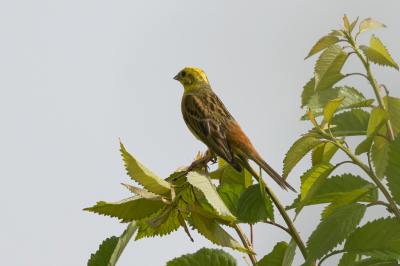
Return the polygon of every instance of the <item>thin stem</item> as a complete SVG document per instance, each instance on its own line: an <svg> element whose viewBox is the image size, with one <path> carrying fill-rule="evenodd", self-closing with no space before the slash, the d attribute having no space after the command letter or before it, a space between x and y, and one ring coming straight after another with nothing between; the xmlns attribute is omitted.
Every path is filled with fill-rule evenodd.
<svg viewBox="0 0 400 266"><path fill-rule="evenodd" d="M390 209L392 209L392 207L388 204L384 202L380 201L375 201L377 202L373 202L367 205L367 207L369 207L377 205L382 205Z"/></svg>
<svg viewBox="0 0 400 266"><path fill-rule="evenodd" d="M345 161L341 162L335 165L334 168L336 168L341 165L347 163L351 163L356 164L352 161Z"/></svg>
<svg viewBox="0 0 400 266"><path fill-rule="evenodd" d="M350 149L349 146L346 141L343 140L343 142L346 146L349 150Z"/></svg>
<svg viewBox="0 0 400 266"><path fill-rule="evenodd" d="M354 75L360 75L366 78L367 80L368 78L365 74L359 73L350 73L345 75L346 77Z"/></svg>
<svg viewBox="0 0 400 266"><path fill-rule="evenodd" d="M369 167L371 171L373 171L372 164L371 165L370 151L368 151L367 155Z"/></svg>
<svg viewBox="0 0 400 266"><path fill-rule="evenodd" d="M234 223L233 226L234 230L235 229L239 236L244 246L250 251L254 253L253 247L249 240L248 240L246 236L238 224ZM257 260L256 256L252 254L248 254L249 257L253 265L254 266L256 266L258 261Z"/></svg>
<svg viewBox="0 0 400 266"><path fill-rule="evenodd" d="M251 243L254 249L254 242L253 239L254 241L253 230L253 224L250 224L251 238Z"/></svg>
<svg viewBox="0 0 400 266"><path fill-rule="evenodd" d="M289 235L291 235L290 230L279 224L270 222L271 221L264 221L264 223L270 224L282 229L282 230L286 231Z"/></svg>
<svg viewBox="0 0 400 266"><path fill-rule="evenodd" d="M379 133L377 133L377 136L379 136L386 139L387 140L389 140L388 137Z"/></svg>
<svg viewBox="0 0 400 266"><path fill-rule="evenodd" d="M345 252L345 250L337 250L339 251L334 251L322 258L318 264L318 266L321 266L322 262L328 258L334 255Z"/></svg>

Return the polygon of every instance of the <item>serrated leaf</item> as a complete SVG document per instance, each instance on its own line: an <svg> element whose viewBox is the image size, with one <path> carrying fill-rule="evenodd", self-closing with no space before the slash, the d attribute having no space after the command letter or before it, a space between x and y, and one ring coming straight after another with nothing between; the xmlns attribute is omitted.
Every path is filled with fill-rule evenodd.
<svg viewBox="0 0 400 266"><path fill-rule="evenodd" d="M190 172L187 176L187 181L192 185L202 191L209 204L223 217L227 220L234 222L235 218L224 203L214 187L210 182L209 178L204 174L194 172Z"/></svg>
<svg viewBox="0 0 400 266"><path fill-rule="evenodd" d="M281 266L283 265L283 261L286 249L288 248L288 244L286 242L282 241L283 242L279 242L274 246L273 251L263 257L257 264L257 266Z"/></svg>
<svg viewBox="0 0 400 266"><path fill-rule="evenodd" d="M351 33L356 25L359 18L358 16L357 18L350 26L350 31L349 29L350 33Z"/></svg>
<svg viewBox="0 0 400 266"><path fill-rule="evenodd" d="M332 143L330 142L326 142L319 145L313 149L311 157L312 159L312 165L314 166L320 163L325 162L329 163L331 159L337 151L338 147Z"/></svg>
<svg viewBox="0 0 400 266"><path fill-rule="evenodd" d="M258 181L259 181L259 186L263 204L266 211L267 212L272 223L275 223L274 212L272 201L266 191L266 184L261 175ZM260 171L261 173L261 169L260 167Z"/></svg>
<svg viewBox="0 0 400 266"><path fill-rule="evenodd" d="M338 107L336 111L340 111L340 110L358 107L369 107L374 100L372 99L368 100L359 92L355 89L351 87L343 86L345 87L337 87L333 89L322 91L313 95L307 105L311 108L315 117L325 114L323 111L325 106L330 100L335 99L341 97L345 97L342 102L340 106ZM307 112L300 120L308 120L309 118L308 109Z"/></svg>
<svg viewBox="0 0 400 266"><path fill-rule="evenodd" d="M166 194L170 192L170 184L156 175L146 167L137 160L130 154L126 151L121 141L120 143L120 148L121 154L125 163L125 167L128 173L127 174L134 180L140 184L149 191L161 195Z"/></svg>
<svg viewBox="0 0 400 266"><path fill-rule="evenodd" d="M399 242L400 238L400 222L394 217L389 217L385 219L381 218L367 223L363 226L355 230L348 238L344 246L344 250L348 252L356 253L365 255L384 260L395 259L400 261L400 246Z"/></svg>
<svg viewBox="0 0 400 266"><path fill-rule="evenodd" d="M386 26L385 25L378 22L370 18L367 18L360 23L359 28L359 33L362 33L370 30L382 28L386 28Z"/></svg>
<svg viewBox="0 0 400 266"><path fill-rule="evenodd" d="M321 219L324 219L336 209L341 207L350 203L356 202L360 199L364 197L369 191L369 189L358 189L353 191L345 193L342 197L340 197L335 200L325 208L321 214Z"/></svg>
<svg viewBox="0 0 400 266"><path fill-rule="evenodd" d="M354 264L352 263L359 261L360 259L360 255L351 253L344 253L342 257L339 262L338 266L349 266Z"/></svg>
<svg viewBox="0 0 400 266"><path fill-rule="evenodd" d="M84 210L122 219L122 222L129 222L135 220L139 220L148 217L153 214L160 210L163 206L167 205L161 201L150 201L139 196L135 196L116 202L106 202L102 201L98 202L95 206L83 209Z"/></svg>
<svg viewBox="0 0 400 266"><path fill-rule="evenodd" d="M229 247L240 251L249 254L254 254L245 248L241 245L235 240L219 225L212 219L207 218L193 211L192 216L193 222L198 232L204 236L213 243L225 247Z"/></svg>
<svg viewBox="0 0 400 266"><path fill-rule="evenodd" d="M228 208L234 216L237 216L236 211L236 209L240 196L246 188L244 187L245 186L232 184L232 185L228 184L224 184L224 185L217 187L217 191L223 201Z"/></svg>
<svg viewBox="0 0 400 266"><path fill-rule="evenodd" d="M388 165L386 169L386 174L388 183L387 184L391 192L393 198L395 202L399 205L400 205L400 134L397 134L394 140L390 144L389 148L390 150L388 154Z"/></svg>
<svg viewBox="0 0 400 266"><path fill-rule="evenodd" d="M311 150L322 142L314 137L304 136L303 137L297 140L292 146L286 154L284 161L283 172L282 178L286 179L288 175L296 164Z"/></svg>
<svg viewBox="0 0 400 266"><path fill-rule="evenodd" d="M395 260L381 260L373 258L368 258L370 259L365 259L351 264L351 266L394 266L399 265L397 261Z"/></svg>
<svg viewBox="0 0 400 266"><path fill-rule="evenodd" d="M272 202L268 196L265 203L259 187L259 184L255 184L246 189L241 195L238 202L236 211L238 219L242 222L255 224L255 223L269 219L274 220ZM267 206L267 208L264 207Z"/></svg>
<svg viewBox="0 0 400 266"><path fill-rule="evenodd" d="M145 221L151 228L156 229L166 222L169 217L173 212L173 211L177 208L174 206L169 207L160 214L157 216L148 220L145 220Z"/></svg>
<svg viewBox="0 0 400 266"><path fill-rule="evenodd" d="M216 266L237 266L237 260L233 256L226 252L220 249L213 249L203 248L194 253L190 254L186 254L167 262L166 266L211 266L209 265Z"/></svg>
<svg viewBox="0 0 400 266"><path fill-rule="evenodd" d="M124 184L122 182L122 186L123 185L131 191L131 192L136 194L148 200L157 201L162 199L162 196L156 194L140 188L135 187L130 185Z"/></svg>
<svg viewBox="0 0 400 266"><path fill-rule="evenodd" d="M178 213L177 217L179 222L184 229L186 233L189 237L192 242L194 242L194 241L190 234L189 230L181 213L181 212L178 211Z"/></svg>
<svg viewBox="0 0 400 266"><path fill-rule="evenodd" d="M370 42L370 47L364 45L360 45L359 48L363 51L365 56L372 62L383 66L389 66L399 70L398 66L391 57L385 46L382 44L380 40L373 35L372 36Z"/></svg>
<svg viewBox="0 0 400 266"><path fill-rule="evenodd" d="M316 230L312 233L307 242L307 248L308 252L306 261L302 266L310 265L317 260L329 252L339 244L343 242L350 233L354 231L364 215L367 206L356 203L352 203L337 209L327 217L317 226Z"/></svg>
<svg viewBox="0 0 400 266"><path fill-rule="evenodd" d="M344 37L346 36L342 30L331 30L333 31L329 34L327 35L334 36L340 36Z"/></svg>
<svg viewBox="0 0 400 266"><path fill-rule="evenodd" d="M233 167L226 163L223 159L218 157L218 161L222 166L219 168L225 167L225 168L222 174L221 179L222 180L221 184L235 184L240 185L246 187L250 186L253 183L252 176L247 170L243 168L243 171L240 173L233 168Z"/></svg>
<svg viewBox="0 0 400 266"><path fill-rule="evenodd" d="M376 107L372 109L369 121L367 132L367 138L360 143L356 148L355 151L355 155L359 155L366 152L369 152L374 139L380 130L385 124L389 119L390 117L388 112L379 108L380 107Z"/></svg>
<svg viewBox="0 0 400 266"><path fill-rule="evenodd" d="M332 68L339 60L341 63L343 57L347 58L348 54L347 53L342 51L343 50L341 46L337 45L331 45L321 54L317 61L314 74L315 80L314 91L316 91L316 88L321 81L328 72L329 74L329 69Z"/></svg>
<svg viewBox="0 0 400 266"><path fill-rule="evenodd" d="M287 248L286 249L283 259L282 266L292 266L292 265L294 258L297 245L294 239L292 238Z"/></svg>
<svg viewBox="0 0 400 266"><path fill-rule="evenodd" d="M353 110L338 114L333 117L331 121L331 125L336 125L336 127L331 127L331 131L333 136L337 137L342 136L347 136L366 135L367 131L368 123L370 114L367 112L360 109L351 109Z"/></svg>
<svg viewBox="0 0 400 266"><path fill-rule="evenodd" d="M340 40L338 37L334 36L327 35L327 36L322 37L315 45L311 50L305 59L306 59L315 54L323 50L331 45L336 43L340 41Z"/></svg>
<svg viewBox="0 0 400 266"><path fill-rule="evenodd" d="M386 139L380 137L374 139L374 142L372 146L371 153L371 159L373 163L377 177L381 179L384 177L384 173L387 166L388 161L389 143ZM389 103L386 96L383 99L391 118L390 121L392 125L393 131L396 136L400 131L400 99L392 97L389 97ZM383 126L379 132L379 134L386 136L387 132L386 126Z"/></svg>
<svg viewBox="0 0 400 266"><path fill-rule="evenodd" d="M324 117L327 123L329 123L331 120L338 107L340 106L345 97L341 97L328 101L323 110L324 116Z"/></svg>
<svg viewBox="0 0 400 266"><path fill-rule="evenodd" d="M350 31L350 26L348 18L346 17L346 13L343 18L344 22L344 25L347 30Z"/></svg>

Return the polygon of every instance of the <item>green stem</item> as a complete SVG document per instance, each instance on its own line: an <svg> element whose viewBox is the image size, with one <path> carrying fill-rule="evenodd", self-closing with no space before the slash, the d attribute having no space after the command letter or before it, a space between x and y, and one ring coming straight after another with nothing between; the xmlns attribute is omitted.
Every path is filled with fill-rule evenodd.
<svg viewBox="0 0 400 266"><path fill-rule="evenodd" d="M238 224L234 223L233 226L234 230L235 229L239 236L242 242L246 248L247 249L252 252L254 252L252 244L250 242ZM257 264L257 260L256 255L250 254L248 254L249 257L253 265L256 266Z"/></svg>
<svg viewBox="0 0 400 266"><path fill-rule="evenodd" d="M322 259L320 261L318 265L319 266L321 266L322 262L328 258L336 254L342 253L346 251L343 250L338 250L340 251L334 251L327 255Z"/></svg>

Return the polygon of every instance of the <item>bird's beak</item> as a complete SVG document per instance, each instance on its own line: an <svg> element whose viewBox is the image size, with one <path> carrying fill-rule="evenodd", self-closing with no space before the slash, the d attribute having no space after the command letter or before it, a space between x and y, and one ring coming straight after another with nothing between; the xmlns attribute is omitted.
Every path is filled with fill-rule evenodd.
<svg viewBox="0 0 400 266"><path fill-rule="evenodd" d="M179 73L172 79L178 80L179 82Z"/></svg>

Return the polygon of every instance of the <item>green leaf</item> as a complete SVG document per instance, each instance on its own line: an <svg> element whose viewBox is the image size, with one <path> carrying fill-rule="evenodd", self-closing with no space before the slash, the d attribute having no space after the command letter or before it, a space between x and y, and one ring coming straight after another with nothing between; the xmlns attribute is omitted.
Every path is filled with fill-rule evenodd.
<svg viewBox="0 0 400 266"><path fill-rule="evenodd" d="M194 172L190 172L187 176L187 181L192 185L202 191L209 204L216 210L218 214L219 214L226 219L233 222L235 218L225 204L208 178L205 174Z"/></svg>
<svg viewBox="0 0 400 266"><path fill-rule="evenodd" d="M337 152L338 148L337 146L330 142L326 142L319 145L313 149L311 159L312 157L312 165L314 166L320 163L324 162L328 163L334 155Z"/></svg>
<svg viewBox="0 0 400 266"><path fill-rule="evenodd" d="M400 238L400 222L394 217L389 217L385 219L381 218L367 223L363 226L355 230L348 238L344 246L344 250L348 252L356 253L365 255L384 260L395 259L400 261L400 246L399 242Z"/></svg>
<svg viewBox="0 0 400 266"><path fill-rule="evenodd" d="M384 177L384 173L387 166L388 161L389 143L386 139L380 137L374 139L374 143L371 150L371 159L375 168L376 175L381 179ZM390 121L392 125L393 131L396 136L400 131L400 99L392 97L389 97L389 103L386 96L383 99L391 118ZM379 133L385 136L387 135L387 131L386 127L382 127Z"/></svg>
<svg viewBox="0 0 400 266"><path fill-rule="evenodd" d="M334 36L340 36L344 37L346 36L342 30L331 30L333 31L329 34L327 35Z"/></svg>
<svg viewBox="0 0 400 266"><path fill-rule="evenodd" d="M233 215L237 216L236 212L236 208L241 194L246 189L244 186L232 184L232 185L228 184L224 184L224 185L217 187L217 191L224 203L228 208Z"/></svg>
<svg viewBox="0 0 400 266"><path fill-rule="evenodd" d="M369 189L369 192L363 197L359 201L373 202L378 200L378 192L376 189L370 190L370 189L375 187L375 185L363 179L359 176L354 176L350 174L344 174L340 176L333 176L327 179L306 205L311 205L327 203L333 202L339 199L345 195L349 192L360 189ZM300 204L300 195L294 202L291 206L286 207L287 210L295 208Z"/></svg>
<svg viewBox="0 0 400 266"><path fill-rule="evenodd" d="M233 168L232 166L228 165L227 166L225 161L224 160L225 164L222 166L226 168L225 169L222 174L222 184L235 184L240 185L246 187L250 186L253 183L252 176L247 170L243 168L243 171L240 173ZM223 160L224 159L220 158L219 157L218 162L222 162Z"/></svg>
<svg viewBox="0 0 400 266"><path fill-rule="evenodd" d="M162 200L162 196L156 194L140 188L132 186L125 184L122 183L122 185L123 185L131 191L131 192L143 197L144 198L148 200L156 201L161 200Z"/></svg>
<svg viewBox="0 0 400 266"><path fill-rule="evenodd" d="M140 239L144 237L150 237L167 235L176 230L180 227L180 223L177 216L178 212L178 208L174 208L169 210L163 218L162 217L163 221L160 224L156 229L149 226L147 222L143 220L139 221L139 229L137 234L135 238L135 241ZM152 218L153 219L166 211L166 208L163 208L156 213L149 217L151 221Z"/></svg>
<svg viewBox="0 0 400 266"><path fill-rule="evenodd" d="M335 168L329 163L324 162L313 167L301 176L302 183L301 188L301 200L299 206L295 209L296 214L295 219L302 209L307 204L317 191L322 185L330 174Z"/></svg>
<svg viewBox="0 0 400 266"><path fill-rule="evenodd" d="M370 18L367 18L360 23L359 28L359 33L362 33L370 30L382 28L386 28L386 26L385 25L378 22Z"/></svg>
<svg viewBox="0 0 400 266"><path fill-rule="evenodd" d="M166 266L224 266L237 266L237 260L233 256L226 252L220 249L215 249L203 248L194 253L190 254L186 254L167 262Z"/></svg>
<svg viewBox="0 0 400 266"><path fill-rule="evenodd" d="M329 123L331 120L338 107L340 106L345 97L341 97L328 101L323 110L324 116L324 117L327 123Z"/></svg>
<svg viewBox="0 0 400 266"><path fill-rule="evenodd" d="M327 217L321 221L314 232L312 233L307 242L307 248L308 252L306 261L302 266L310 265L317 260L329 252L339 244L343 242L350 233L354 231L364 215L367 206L356 203L352 203L337 209Z"/></svg>
<svg viewBox="0 0 400 266"><path fill-rule="evenodd" d="M385 46L382 44L380 40L373 35L372 36L370 42L370 47L364 45L360 45L359 48L363 51L365 56L372 62L383 66L389 66L399 70L398 66L391 57Z"/></svg>
<svg viewBox="0 0 400 266"><path fill-rule="evenodd" d="M330 68L331 68L336 64L343 61L343 58L347 58L348 54L342 51L342 47L338 45L331 45L321 54L317 61L315 68L314 76L315 78L315 84L314 91L316 91L316 88L321 81L327 73L329 73Z"/></svg>
<svg viewBox="0 0 400 266"><path fill-rule="evenodd" d="M265 188L267 184L265 182L262 177L263 176L260 176L259 181L259 186L263 204L266 211L267 212L272 223L275 223L274 212L272 202L269 196L266 192L266 190ZM260 168L260 173L261 171L261 166Z"/></svg>
<svg viewBox="0 0 400 266"><path fill-rule="evenodd" d="M278 242L274 247L272 252L264 256L257 264L257 266L281 266L283 265L283 261L286 249L288 248L288 244L286 242L282 241L283 242Z"/></svg>
<svg viewBox="0 0 400 266"><path fill-rule="evenodd" d="M391 192L393 198L395 202L399 205L400 205L400 153L400 134L397 134L394 140L390 144L389 148L390 150L388 154L389 159L388 160L388 165L386 169L386 174L388 183L387 184Z"/></svg>
<svg viewBox="0 0 400 266"><path fill-rule="evenodd" d="M351 253L344 253L340 261L339 262L338 266L349 266L354 264L352 263L359 261L360 259L360 255Z"/></svg>
<svg viewBox="0 0 400 266"><path fill-rule="evenodd" d="M373 258L368 258L370 259L365 259L352 264L350 265L353 266L392 266L399 265L397 261L395 260L381 260Z"/></svg>
<svg viewBox="0 0 400 266"><path fill-rule="evenodd" d="M282 266L291 266L293 262L297 245L294 239L292 238L287 248L286 249L283 259Z"/></svg>
<svg viewBox="0 0 400 266"><path fill-rule="evenodd" d="M329 101L341 97L345 97L341 104L336 111L340 111L340 110L358 107L369 107L374 100L372 99L368 100L359 92L355 89L350 87L345 86L343 87L337 87L333 89L322 91L313 95L307 105L311 108L315 117L319 116L324 114L324 108ZM309 120L308 109L307 112L300 120Z"/></svg>
<svg viewBox="0 0 400 266"><path fill-rule="evenodd" d="M100 245L99 249L95 254L91 254L91 257L88 262L87 266L115 266L120 256L133 235L138 227L138 221L134 221L129 224L127 228L120 237L114 237L108 238Z"/></svg>
<svg viewBox="0 0 400 266"><path fill-rule="evenodd" d="M336 125L336 127L331 127L331 131L333 136L337 137L342 136L347 136L366 135L367 131L368 124L369 118L369 113L360 109L351 109L353 110L338 114L333 117L331 121L331 125Z"/></svg>
<svg viewBox="0 0 400 266"><path fill-rule="evenodd" d="M376 107L372 109L369 121L367 132L367 138L359 144L355 150L355 155L359 155L366 152L369 152L374 139L384 124L388 121L390 117L388 112L379 108L380 107Z"/></svg>
<svg viewBox="0 0 400 266"><path fill-rule="evenodd" d="M129 222L135 220L139 220L148 217L153 214L160 210L166 204L161 201L150 201L139 196L135 196L116 202L106 202L102 201L98 202L95 206L83 209L84 210L94 212L100 214L107 215L112 217L116 217L123 220L120 222Z"/></svg>
<svg viewBox="0 0 400 266"><path fill-rule="evenodd" d="M146 167L137 160L130 154L126 151L122 143L120 141L121 152L123 159L125 163L125 167L129 176L134 180L145 187L149 191L161 195L166 194L170 192L170 184L156 175Z"/></svg>
<svg viewBox="0 0 400 266"><path fill-rule="evenodd" d="M177 217L180 224L184 229L186 233L189 237L192 242L194 242L194 241L190 234L189 230L181 213L181 212L178 211L178 213Z"/></svg>
<svg viewBox="0 0 400 266"><path fill-rule="evenodd" d="M245 223L250 223L254 224L258 222L267 220L268 218L274 221L273 211L273 207L272 202L268 196L266 197L266 201L265 203L260 190L259 184L255 184L246 189L241 195L238 202L236 212L239 220Z"/></svg>
<svg viewBox="0 0 400 266"><path fill-rule="evenodd" d="M356 25L359 17L357 17L357 18L350 26L350 31L349 29L350 33L351 33Z"/></svg>
<svg viewBox="0 0 400 266"><path fill-rule="evenodd" d="M322 143L322 142L314 137L307 136L303 136L303 137L297 140L292 146L286 154L284 161L283 172L282 178L286 179L288 175L296 164L311 150L315 147Z"/></svg>
<svg viewBox="0 0 400 266"><path fill-rule="evenodd" d="M368 189L358 189L353 191L345 193L342 197L340 197L335 200L324 209L321 215L322 219L324 219L336 209L341 207L350 203L356 202L360 199L364 197L370 190Z"/></svg>
<svg viewBox="0 0 400 266"><path fill-rule="evenodd" d="M343 18L344 22L344 25L347 30L350 31L350 26L348 18L346 17L346 13Z"/></svg>
<svg viewBox="0 0 400 266"><path fill-rule="evenodd" d="M198 232L204 236L213 243L225 247L229 247L240 251L248 254L252 254L252 252L248 250L241 245L235 240L219 225L212 219L207 218L195 212L192 212L192 216L193 222Z"/></svg>
<svg viewBox="0 0 400 266"><path fill-rule="evenodd" d="M338 37L334 36L327 35L327 36L322 37L315 45L311 50L305 59L306 59L315 54L323 50L331 45L336 43L340 41L340 40Z"/></svg>
<svg viewBox="0 0 400 266"><path fill-rule="evenodd" d="M170 206L160 214L159 215L155 217L145 221L151 228L155 229L159 228L162 224L164 224L176 208L175 206Z"/></svg>

